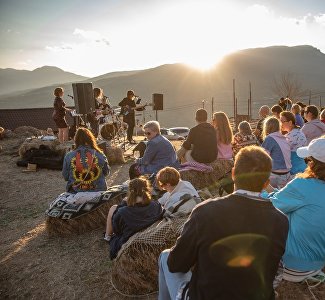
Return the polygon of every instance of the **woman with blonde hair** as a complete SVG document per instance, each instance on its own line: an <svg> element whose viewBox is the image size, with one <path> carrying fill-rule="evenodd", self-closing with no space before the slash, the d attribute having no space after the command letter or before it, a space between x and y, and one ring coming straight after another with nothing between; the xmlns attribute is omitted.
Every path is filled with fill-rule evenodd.
<svg viewBox="0 0 325 300"><path fill-rule="evenodd" d="M224 112L220 111L219 112L215 112L213 115L212 124L216 130L218 154L217 159L225 160L229 160L232 159L233 155L232 147L233 135L229 120L227 116Z"/></svg>
<svg viewBox="0 0 325 300"><path fill-rule="evenodd" d="M272 159L272 170L270 178L270 184L275 188L280 188L284 187L291 178L290 170L292 166L291 163L291 153L290 146L286 139L286 137L281 134L280 129L280 124L279 120L275 117L269 117L264 121L263 128L263 140L262 147L268 152Z"/></svg>
<svg viewBox="0 0 325 300"><path fill-rule="evenodd" d="M53 107L54 105L54 111L52 115L52 117L58 128L58 138L61 143L68 141L69 135L69 127L65 119L66 111L70 111L70 109L66 108L66 104L62 98L64 94L64 90L62 87L59 87L55 88L54 93L53 93L55 97Z"/></svg>
<svg viewBox="0 0 325 300"><path fill-rule="evenodd" d="M126 201L122 201L122 204L118 205L113 205L108 213L106 233L105 232L104 240L109 241L110 249L110 256L113 260L117 255L123 244L126 243L129 238L137 232L148 227L161 218L162 218L162 206L156 201L151 201L151 190L149 181L143 177L139 177L131 180L129 183L129 192Z"/></svg>
<svg viewBox="0 0 325 300"><path fill-rule="evenodd" d="M299 104L296 103L292 105L291 112L294 114L295 118L295 124L301 128L302 128L305 122L304 121L304 120L301 115L301 106L300 108Z"/></svg>
<svg viewBox="0 0 325 300"><path fill-rule="evenodd" d="M85 128L78 128L74 138L75 144L75 150L72 151L66 154L64 159L62 173L64 178L67 182L67 192L78 193L76 192L93 191L103 191L107 190L107 186L105 178L109 173L109 165L106 157L98 146L95 138L91 131Z"/></svg>

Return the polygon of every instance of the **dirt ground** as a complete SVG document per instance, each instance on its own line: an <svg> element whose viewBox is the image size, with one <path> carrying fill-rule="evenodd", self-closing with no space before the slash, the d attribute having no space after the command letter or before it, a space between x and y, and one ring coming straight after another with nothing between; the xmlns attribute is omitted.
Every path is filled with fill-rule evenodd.
<svg viewBox="0 0 325 300"><path fill-rule="evenodd" d="M118 294L113 288L110 282L111 262L108 255L108 244L102 240L102 233L105 228L68 238L49 238L45 231L45 211L52 200L59 194L65 190L65 183L59 171L40 169L36 172L25 173L16 164L18 157L18 147L23 141L20 137L0 140L1 149L0 154L0 295L0 299L129 299ZM308 290L306 285L285 283L278 289L279 295L278 299L314 299ZM108 186L121 183L127 179L130 162L123 165L112 165L112 175L107 177ZM324 285L313 290L317 299L325 299L325 289ZM156 299L158 295L154 295L143 299Z"/></svg>

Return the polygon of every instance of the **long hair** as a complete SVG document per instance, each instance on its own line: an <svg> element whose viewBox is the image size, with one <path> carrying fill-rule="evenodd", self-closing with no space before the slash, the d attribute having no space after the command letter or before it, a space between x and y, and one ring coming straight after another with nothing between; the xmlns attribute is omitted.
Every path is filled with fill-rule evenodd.
<svg viewBox="0 0 325 300"><path fill-rule="evenodd" d="M146 178L142 177L138 177L140 178L135 178L130 181L129 184L129 190L127 200L127 205L130 206L135 206L137 202L138 203L139 203L138 199L141 198L141 204L146 205L150 203L151 199L150 186L149 182Z"/></svg>
<svg viewBox="0 0 325 300"><path fill-rule="evenodd" d="M279 132L280 130L280 124L279 120L275 117L269 117L265 119L263 123L263 131L262 135L263 139L264 140L266 136L274 132Z"/></svg>
<svg viewBox="0 0 325 300"><path fill-rule="evenodd" d="M296 177L301 178L316 178L325 181L325 163L315 159L316 158L311 157L307 159L309 160L308 165L304 172L296 175Z"/></svg>
<svg viewBox="0 0 325 300"><path fill-rule="evenodd" d="M102 151L98 146L95 138L91 131L85 128L79 127L76 132L74 139L76 147L77 149L79 146L83 146L87 145L99 152L103 152Z"/></svg>
<svg viewBox="0 0 325 300"><path fill-rule="evenodd" d="M215 112L213 115L213 121L217 122L216 123L215 129L216 127L218 130L218 141L220 141L222 143L227 145L231 143L233 139L233 135L229 120L227 116L224 112L220 111L219 112Z"/></svg>

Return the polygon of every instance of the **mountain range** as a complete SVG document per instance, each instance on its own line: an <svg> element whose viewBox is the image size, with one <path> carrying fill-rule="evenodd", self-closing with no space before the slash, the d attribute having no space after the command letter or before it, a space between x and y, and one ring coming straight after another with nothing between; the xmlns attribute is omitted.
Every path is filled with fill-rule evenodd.
<svg viewBox="0 0 325 300"><path fill-rule="evenodd" d="M162 65L151 69L110 73L92 78L86 78L51 67L42 67L43 71L49 71L42 74L42 81L45 77L52 82L45 86L39 83L38 88L21 91L26 84L19 81L17 76L15 90L10 94L0 95L0 108L16 108L51 107L53 103L53 90L58 85L64 87L65 95L72 94L71 82L92 82L94 86L103 88L105 95L109 97L112 105L116 105L126 94L126 90L133 89L142 99L142 103L152 102L152 93L162 93L164 97L164 110L158 112L158 120L165 126L194 126L194 111L203 106L211 113L213 96L213 111L222 110L233 116L233 79L235 79L236 96L238 100L238 113L243 114L247 113L247 100L249 96L249 83L251 81L253 110L255 118L259 107L263 104L273 105L279 97L274 91L274 79L278 80L282 74L291 73L300 82L305 90L312 90L311 102L318 102L319 96L325 96L324 88L325 76L325 54L313 47L305 45L292 47L278 46L242 50L228 55L217 65L211 70L203 72L182 64L174 64ZM144 120L155 119L155 113L149 106L145 113ZM65 98L67 104L74 105L73 100ZM63 74L60 79L49 74ZM301 99L308 101L309 93ZM5 78L0 69L0 79ZM36 70L27 72L34 75ZM142 122L143 115L138 117Z"/></svg>

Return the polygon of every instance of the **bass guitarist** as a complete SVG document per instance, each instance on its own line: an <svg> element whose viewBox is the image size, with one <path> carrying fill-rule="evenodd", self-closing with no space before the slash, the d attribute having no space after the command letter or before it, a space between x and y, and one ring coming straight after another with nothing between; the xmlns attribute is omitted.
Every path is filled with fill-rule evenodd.
<svg viewBox="0 0 325 300"><path fill-rule="evenodd" d="M133 133L135 125L135 110L143 110L143 108L142 107L138 107L135 101L136 97L133 90L129 90L127 93L127 97L122 100L118 105L121 106L121 113L123 116L123 121L128 124L127 135L127 140L128 140L130 144L136 144L136 143L133 139Z"/></svg>

